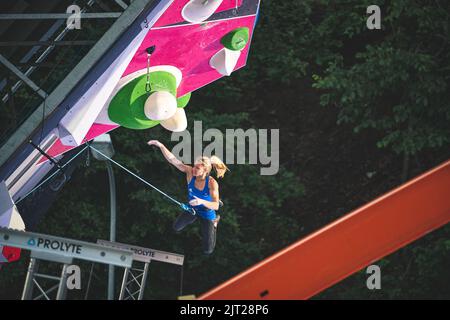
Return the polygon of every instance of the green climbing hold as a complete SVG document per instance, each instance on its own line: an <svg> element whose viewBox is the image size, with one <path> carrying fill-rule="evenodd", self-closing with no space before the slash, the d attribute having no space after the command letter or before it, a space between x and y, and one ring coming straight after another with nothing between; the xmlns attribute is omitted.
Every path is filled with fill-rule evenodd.
<svg viewBox="0 0 450 320"><path fill-rule="evenodd" d="M238 28L232 31L227 34L221 39L221 43L223 44L225 48L235 51L239 51L243 49L247 44L249 40L249 29L246 27L241 27L243 28Z"/></svg>
<svg viewBox="0 0 450 320"><path fill-rule="evenodd" d="M146 92L147 75L143 75L133 80L120 89L111 101L108 109L108 113L110 120L126 128L139 130L151 128L159 124L161 122L148 119L145 115L144 110L145 103L149 95L156 91L167 91L176 96L176 79L171 73L164 71L157 71L150 73L150 85L151 89L150 93Z"/></svg>
<svg viewBox="0 0 450 320"><path fill-rule="evenodd" d="M147 118L144 112L145 103L149 95L155 92L160 91L167 91L176 97L177 92L176 83L176 79L171 73L163 71L156 71L151 73L150 74L150 86L151 90L149 94L147 93L145 88L146 84L146 76L141 76L140 81L136 86L133 91L133 95L132 99L136 102L131 105L131 111L135 118L141 121L152 121Z"/></svg>
<svg viewBox="0 0 450 320"><path fill-rule="evenodd" d="M191 97L191 93L188 93L183 96L178 98L177 101L177 107L180 108L185 108L189 102Z"/></svg>

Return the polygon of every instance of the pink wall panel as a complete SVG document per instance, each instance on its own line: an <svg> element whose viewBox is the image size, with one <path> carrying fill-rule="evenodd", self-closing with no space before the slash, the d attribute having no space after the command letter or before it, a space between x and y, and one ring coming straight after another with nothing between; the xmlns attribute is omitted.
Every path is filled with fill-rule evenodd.
<svg viewBox="0 0 450 320"><path fill-rule="evenodd" d="M185 25L162 28L155 28L150 31L125 72L124 76L146 67L146 61L147 57L145 49L156 44L156 50L151 59L151 66L164 65L171 65L180 69L183 75L183 79L179 88L178 97L200 88L222 77L218 72L209 66L209 61L213 55L219 51L223 47L220 42L221 38L229 32L239 27L248 27L251 35L253 31L255 16L247 16L249 17L236 18L226 21L210 22L205 25ZM243 51L236 67L238 69L244 66L246 62L249 50L249 44Z"/></svg>
<svg viewBox="0 0 450 320"><path fill-rule="evenodd" d="M191 0L175 0L172 4L167 10L158 20L154 25L154 27L158 27L165 26L177 23L183 22L184 20L181 14L183 7ZM226 11L235 8L237 3L238 8L242 5L243 0L224 0L215 13Z"/></svg>
<svg viewBox="0 0 450 320"><path fill-rule="evenodd" d="M222 77L216 70L210 67L209 62L212 56L224 47L219 41L227 33L239 27L248 27L252 36L255 16L247 16L201 24L190 24L159 28L155 27L151 29L142 43L122 77L139 70L146 68L147 60L146 48L156 44L156 50L151 59L151 66L170 65L179 68L184 75L178 90L178 97L198 89ZM119 126L107 125L94 123L83 141L89 141L102 134L111 131ZM55 157L74 148L63 145L59 139L46 151L50 156ZM235 70L245 66L249 51L251 38L249 43L242 53ZM224 9L231 4L226 1L221 5ZM174 1L173 6L187 1ZM48 160L42 157L39 164Z"/></svg>

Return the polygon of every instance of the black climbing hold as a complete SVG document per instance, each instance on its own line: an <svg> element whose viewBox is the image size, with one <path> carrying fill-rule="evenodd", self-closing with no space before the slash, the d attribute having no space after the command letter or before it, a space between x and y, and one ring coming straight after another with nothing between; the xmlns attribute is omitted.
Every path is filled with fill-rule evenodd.
<svg viewBox="0 0 450 320"><path fill-rule="evenodd" d="M146 51L149 55L153 54L156 48L156 46L154 45L152 46L147 48Z"/></svg>

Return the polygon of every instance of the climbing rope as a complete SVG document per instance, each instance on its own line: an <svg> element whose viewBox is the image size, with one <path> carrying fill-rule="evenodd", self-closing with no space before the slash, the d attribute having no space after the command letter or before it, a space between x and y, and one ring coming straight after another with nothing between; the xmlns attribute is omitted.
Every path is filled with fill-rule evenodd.
<svg viewBox="0 0 450 320"><path fill-rule="evenodd" d="M89 147L90 148L111 162L134 177L153 189L161 194L165 197L179 206L185 211L186 211L194 215L196 215L196 213L194 209L190 206L186 204L182 203L178 201L149 182L145 180L122 165L112 159L91 145L88 145Z"/></svg>
<svg viewBox="0 0 450 320"><path fill-rule="evenodd" d="M49 181L56 175L61 172L63 172L62 169L63 169L79 156L87 149L88 149L88 146L85 146L84 148L68 161L63 165L61 166L58 165L58 170L57 170L43 181L17 201L15 204L17 204L24 200L26 198L31 194L33 193L43 185Z"/></svg>
<svg viewBox="0 0 450 320"><path fill-rule="evenodd" d="M196 214L195 210L189 205L180 202L150 183L128 169L122 165L112 159L88 143L86 143L86 146L79 152L62 166L58 166L58 170L57 170L43 181L16 202L18 204L46 183L51 180L54 176L60 172L68 165L84 152L86 149L90 148L120 168L139 180L145 184L161 194L168 199L176 204L181 207L181 209L193 215L197 215Z"/></svg>

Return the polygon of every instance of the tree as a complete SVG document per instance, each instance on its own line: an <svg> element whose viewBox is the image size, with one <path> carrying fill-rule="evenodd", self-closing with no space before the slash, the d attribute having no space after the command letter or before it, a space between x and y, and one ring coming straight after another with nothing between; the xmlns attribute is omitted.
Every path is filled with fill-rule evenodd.
<svg viewBox="0 0 450 320"><path fill-rule="evenodd" d="M348 46L342 54L338 54L326 64L326 68L321 75L315 75L315 88L323 90L321 105L333 105L339 108L338 123L352 123L356 133L368 128L382 133L382 137L378 143L378 147L390 147L394 152L405 155L404 181L407 177L409 155L414 155L423 150L448 146L450 142L450 88L449 77L450 63L449 18L450 4L446 1L397 1L383 3L383 31L371 31L356 27L362 23L356 19L344 28L338 28L328 36L341 40L339 45ZM327 19L320 23L320 28ZM358 46L353 44L358 40Z"/></svg>

